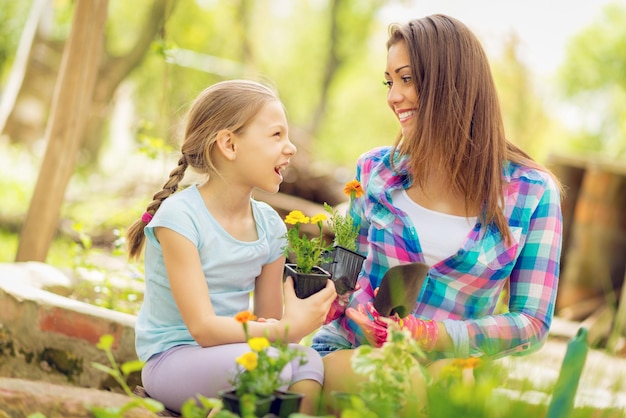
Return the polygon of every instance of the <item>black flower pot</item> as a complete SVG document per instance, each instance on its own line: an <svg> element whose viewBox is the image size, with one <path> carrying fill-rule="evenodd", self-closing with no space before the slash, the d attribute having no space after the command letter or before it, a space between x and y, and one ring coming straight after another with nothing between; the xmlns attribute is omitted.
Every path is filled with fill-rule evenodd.
<svg viewBox="0 0 626 418"><path fill-rule="evenodd" d="M297 297L303 299L323 289L326 285L327 281L331 278L331 274L322 268L315 266L311 273L303 273L296 271L296 264L286 263L284 269L283 280L290 276L293 278L295 291Z"/></svg>
<svg viewBox="0 0 626 418"><path fill-rule="evenodd" d="M240 397L237 395L235 390L225 390L218 393L223 405L223 409L233 412L234 414L241 415ZM255 417L263 417L269 414L275 397L271 395L262 397L258 396L255 403Z"/></svg>
<svg viewBox="0 0 626 418"><path fill-rule="evenodd" d="M280 418L288 418L290 414L299 412L301 402L304 396L303 394L287 391L288 392L276 391L274 394L274 399L271 404L270 413L271 413Z"/></svg>
<svg viewBox="0 0 626 418"><path fill-rule="evenodd" d="M336 290L338 294L343 294L349 291L354 291L358 276L361 270L365 257L358 253L342 246L336 246L326 254L326 258L327 262L320 266L329 272L335 284Z"/></svg>

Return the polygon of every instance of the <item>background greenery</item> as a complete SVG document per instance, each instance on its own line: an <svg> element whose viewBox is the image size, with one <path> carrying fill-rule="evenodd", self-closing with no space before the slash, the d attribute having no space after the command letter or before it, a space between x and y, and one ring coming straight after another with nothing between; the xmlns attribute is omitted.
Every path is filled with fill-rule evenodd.
<svg viewBox="0 0 626 418"><path fill-rule="evenodd" d="M398 125L385 103L386 88L381 84L384 65L387 22L380 18L383 8L403 2L399 0L254 1L248 0L110 0L106 32L106 53L110 60L122 60L137 43L153 5L160 2L174 9L140 61L115 89L112 97L101 107L96 129L90 130L75 174L67 190L58 235L46 261L83 277L85 269L99 271L108 281L117 269L134 280L141 280L141 267L123 262L123 230L137 218L175 163L182 119L191 100L208 85L226 78L242 77L262 79L275 84L287 108L292 139L299 147L293 184L321 174L334 176L340 183L351 178L357 156L372 147L393 142ZM607 6L595 21L569 41L565 60L549 87L557 95L547 100L544 87L518 57L519 42L513 36L491 60L499 91L509 138L546 164L552 152L607 157L623 161L626 149L626 7L621 0ZM28 116L18 124L11 118L0 140L0 262L14 261L21 223L28 208L45 145L42 140L59 59L72 22L73 0L55 0L44 10L37 45L58 51L39 63L44 67L25 74L23 90L32 92L20 101L20 112ZM6 90L22 31L33 1L0 0L0 90ZM555 116L556 101L578 109L578 113L590 115L581 128L572 131ZM111 75L105 72L100 75L103 84Z"/></svg>

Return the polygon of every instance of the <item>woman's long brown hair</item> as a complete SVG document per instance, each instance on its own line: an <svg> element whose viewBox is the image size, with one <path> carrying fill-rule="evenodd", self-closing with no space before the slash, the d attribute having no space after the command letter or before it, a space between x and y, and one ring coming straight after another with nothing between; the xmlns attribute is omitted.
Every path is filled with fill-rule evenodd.
<svg viewBox="0 0 626 418"><path fill-rule="evenodd" d="M415 129L410 137L398 136L394 147L401 153L410 156L410 169L417 183L423 182L430 173L443 171L452 182L453 191L465 195L465 209L469 212L479 212L484 226L494 222L505 239L509 239L507 221L502 211L504 196L505 180L502 175L503 165L507 160L549 172L546 168L535 162L529 155L506 139L499 101L487 57L478 39L462 22L445 15L432 15L401 25L390 25L387 49L400 42L404 42L408 50L414 84L418 98Z"/></svg>

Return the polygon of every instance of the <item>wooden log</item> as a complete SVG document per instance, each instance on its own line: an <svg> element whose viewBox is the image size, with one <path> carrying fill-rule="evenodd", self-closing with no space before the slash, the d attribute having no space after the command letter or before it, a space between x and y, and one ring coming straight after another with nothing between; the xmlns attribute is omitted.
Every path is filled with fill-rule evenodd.
<svg viewBox="0 0 626 418"><path fill-rule="evenodd" d="M626 251L626 174L616 169L600 164L588 163L575 208L566 263L562 267L561 281L557 301L557 310L585 299L603 295L609 300L616 300L615 290L621 287L625 271L624 258Z"/></svg>

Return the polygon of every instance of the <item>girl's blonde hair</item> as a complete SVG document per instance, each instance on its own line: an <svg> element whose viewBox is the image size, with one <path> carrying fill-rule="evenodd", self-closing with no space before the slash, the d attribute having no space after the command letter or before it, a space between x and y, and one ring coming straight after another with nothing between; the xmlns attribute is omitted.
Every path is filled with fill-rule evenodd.
<svg viewBox="0 0 626 418"><path fill-rule="evenodd" d="M212 153L218 133L225 129L237 134L242 134L246 128L266 103L279 99L277 93L271 88L258 82L247 80L230 80L217 83L207 88L199 94L192 104L188 112L184 137L181 147L181 156L178 161L178 166L171 171L168 179L160 191L154 194L153 199L148 205L146 211L150 216L154 215L163 201L176 192L188 166L203 175L219 174L212 159ZM129 255L131 259L138 257L145 240L144 229L147 224L144 219L137 220L129 229L127 235Z"/></svg>
<svg viewBox="0 0 626 418"><path fill-rule="evenodd" d="M417 107L415 127L409 138L400 133L394 146L400 154L410 156L410 168L415 181L421 183L431 172L444 171L451 180L453 189L465 195L465 207L467 211L480 211L483 225L494 222L504 237L508 240L508 225L502 210L504 197L503 163L510 161L548 172L546 168L535 162L529 155L506 139L498 96L487 57L478 39L461 21L445 15L433 15L413 20L404 25L392 24L389 28L388 48L401 42L405 43L410 59L412 77L417 94Z"/></svg>

